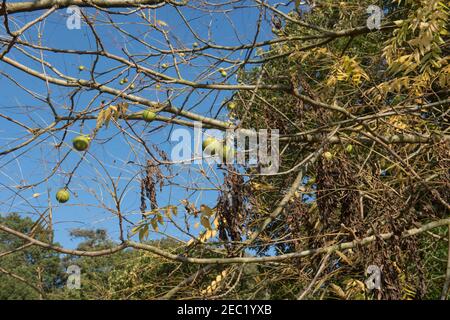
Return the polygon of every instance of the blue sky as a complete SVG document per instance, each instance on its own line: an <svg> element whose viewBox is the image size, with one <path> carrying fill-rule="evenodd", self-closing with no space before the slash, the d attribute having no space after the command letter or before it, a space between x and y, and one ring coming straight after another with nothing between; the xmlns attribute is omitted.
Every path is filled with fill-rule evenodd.
<svg viewBox="0 0 450 320"><path fill-rule="evenodd" d="M112 125L101 130L91 145L87 156L76 171L69 186L72 198L68 203L58 204L54 198L55 192L66 184L69 174L80 159L81 154L71 149L71 140L80 133L91 133L96 122L91 120L70 127L62 147L58 149L54 146L61 141L64 131L45 135L29 146L0 158L0 213L19 212L34 219L48 207L48 191L53 209L55 240L67 247L76 247L68 235L69 229L77 227L86 228L106 228L114 241L118 239L118 227L117 218L98 203L104 203L106 207L114 207L114 203L108 193L109 182L105 170L116 180L120 177L119 190L127 189L122 204L122 209L133 222L140 220L139 171L147 157L137 143L129 144L132 140ZM18 83L45 100L47 93L46 84L0 61L0 113L22 122L31 127L44 127L53 121L49 106L21 88L4 75L9 75ZM254 8L242 8L226 16L222 14L210 14L187 8L179 8L197 34L207 38L208 25L212 25L211 36L217 44L233 45L250 42L254 37L258 11ZM54 13L42 23L30 29L26 34L26 40L37 43L38 28L42 36L42 45L66 49L95 50L95 39L85 23L79 31L66 29L67 14L64 9ZM147 47L125 38L105 21L105 14L97 16L96 29L106 48L111 53L124 56L123 49L133 53L145 55L152 52ZM217 93L198 90L187 98L186 92L173 99L172 104L180 106L186 101L186 109L195 106L193 111L210 116L215 115L221 103L231 96L232 92ZM94 56L43 52L43 57L66 75L88 79ZM151 12L151 16L166 22L173 36L172 41L182 47L190 47L196 41L173 8L167 6ZM179 200L188 198L199 207L201 203L213 206L218 194L213 191L201 191L194 194L178 187L167 187L157 196L160 207L170 204L179 205ZM169 139L172 128L157 122L149 124L135 121L130 123L139 136L170 154L173 144ZM134 15L126 16L112 15L114 21L136 37L161 47L163 38ZM0 152L20 143L30 137L23 128L0 117ZM73 90L49 84L51 99L60 115L67 115L67 107L70 103L69 93ZM202 187L211 187L206 178L192 171L199 168L192 164L191 167L175 167L174 171L179 174L173 181L183 184L190 184L194 178ZM192 65L181 65L180 70L184 79L197 80L207 66L211 64L210 59L200 58ZM157 90L151 80L142 78L136 87L150 86L137 94L152 100L165 101L166 91ZM93 106L98 106L101 100L109 100L111 96L96 97L96 92L82 91L74 100L78 112L91 102ZM15 48L7 56L42 72L42 66L26 57ZM31 189L20 190L15 187L19 184L33 184L47 177L58 162L64 158L61 167L47 180ZM13 15L11 23L24 24L42 12ZM100 58L96 68L96 72L104 72L118 65ZM156 68L163 63L172 64L170 56L162 60L158 57L147 60L149 66ZM272 35L270 25L264 24L258 40L270 39ZM96 78L101 81L111 78L118 69ZM207 174L212 177L217 174L219 184L223 173L215 169ZM169 227L168 233L177 237L182 235L173 227ZM216 73L207 81L225 81ZM122 89L118 79L107 85ZM236 52L231 57L241 59L246 52ZM6 36L2 20L0 30L0 36ZM122 76L132 80L135 74L131 72ZM129 106L132 111L142 110L142 106ZM27 49L27 51L39 56L41 51ZM170 75L176 75L173 67L165 72ZM225 111L218 116L223 120L228 119ZM235 82L235 76L225 80L229 83ZM81 64L87 68L81 72L77 69ZM231 25L240 33L238 39ZM93 14L93 9L82 9ZM222 64L225 68L231 65ZM33 198L36 193L42 194Z"/></svg>

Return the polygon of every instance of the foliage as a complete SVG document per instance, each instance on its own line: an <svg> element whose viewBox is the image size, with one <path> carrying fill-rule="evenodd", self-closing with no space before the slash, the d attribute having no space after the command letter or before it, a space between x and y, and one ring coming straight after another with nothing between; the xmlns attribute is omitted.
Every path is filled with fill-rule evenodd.
<svg viewBox="0 0 450 320"><path fill-rule="evenodd" d="M0 299L153 299L157 298L254 299L404 299L445 298L450 281L447 232L450 225L449 93L450 77L448 3L436 0L369 0L286 2L243 0L215 3L200 1L181 2L136 0L133 7L126 1L85 3L82 18L87 31L78 33L83 45L55 41L44 32L47 18L72 2L68 0L56 8L49 3L1 3L0 46L1 80L15 91L5 90L5 101L17 103L17 107L0 105L0 120L8 124L0 151L2 174L0 181L0 207L6 212L19 212L0 218ZM267 173L260 153L255 164L227 162L237 154L249 157L254 146L230 144L206 129L228 132L279 131L279 171ZM79 223L113 223L116 228L109 235L106 229L72 229L69 235L79 242L75 251L54 243L55 227L66 222L68 213ZM201 155L205 161L198 165L172 158L185 136L196 135L200 122L202 135L193 145L210 150ZM366 26L369 6L375 4L383 8L382 24L373 30ZM81 290L68 289L66 269L73 264L81 268ZM370 290L365 282L369 265L381 271L381 289ZM61 193L43 199L42 187ZM31 17L16 18L23 11ZM30 100L23 101L22 90Z"/></svg>
<svg viewBox="0 0 450 320"><path fill-rule="evenodd" d="M45 299L49 293L62 285L63 275L63 271L60 265L59 257L57 253L33 246L28 246L22 250L17 251L5 256L0 256L0 299L14 300L21 299ZM22 218L18 213L12 213L8 215L0 217L0 223L26 234L34 235L36 239L47 240L51 234L40 225L35 223L29 218ZM0 251L2 255L15 250L25 245L25 242L20 240L14 236L0 230ZM6 271L20 277L23 280L14 279L10 274L6 274L2 271Z"/></svg>

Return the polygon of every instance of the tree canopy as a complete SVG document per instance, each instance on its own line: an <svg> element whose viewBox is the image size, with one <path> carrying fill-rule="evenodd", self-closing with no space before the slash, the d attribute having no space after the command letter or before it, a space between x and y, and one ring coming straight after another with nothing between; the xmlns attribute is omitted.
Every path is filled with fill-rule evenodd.
<svg viewBox="0 0 450 320"><path fill-rule="evenodd" d="M448 299L450 282L450 161L449 104L450 70L449 3L435 0L262 1L258 0L210 1L109 0L40 0L33 2L2 2L0 34L0 120L3 129L0 147L0 299L150 299L193 298L216 299ZM67 268L73 264L81 268L81 290L67 288Z"/></svg>

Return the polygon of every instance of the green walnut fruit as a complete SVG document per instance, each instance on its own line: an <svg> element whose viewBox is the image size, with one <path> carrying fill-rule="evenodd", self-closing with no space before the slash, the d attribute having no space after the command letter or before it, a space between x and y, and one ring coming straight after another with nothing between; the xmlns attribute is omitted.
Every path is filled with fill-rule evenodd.
<svg viewBox="0 0 450 320"><path fill-rule="evenodd" d="M145 110L142 115L143 119L147 122L151 122L151 121L155 120L156 116L156 113L150 110Z"/></svg>
<svg viewBox="0 0 450 320"><path fill-rule="evenodd" d="M163 69L167 69L168 67L169 66L165 63L164 62L161 66Z"/></svg>
<svg viewBox="0 0 450 320"><path fill-rule="evenodd" d="M196 48L200 45L196 42L194 42L193 45L194 48Z"/></svg>
<svg viewBox="0 0 450 320"><path fill-rule="evenodd" d="M322 155L326 160L330 161L333 157L332 153L328 151L326 153L325 151Z"/></svg>
<svg viewBox="0 0 450 320"><path fill-rule="evenodd" d="M208 137L208 138L204 140L202 144L203 150L205 150L208 146L217 141L216 139L212 137Z"/></svg>
<svg viewBox="0 0 450 320"><path fill-rule="evenodd" d="M78 67L79 71L81 71L85 70L85 66L81 65Z"/></svg>
<svg viewBox="0 0 450 320"><path fill-rule="evenodd" d="M72 144L73 142L73 147L78 151L82 151L86 150L89 146L90 140L89 136L84 135L80 135L73 139Z"/></svg>
<svg viewBox="0 0 450 320"><path fill-rule="evenodd" d="M218 154L221 152L222 148L222 146L220 142L216 139L212 137L208 137L205 141L204 139L202 146L204 151L209 154L212 155Z"/></svg>
<svg viewBox="0 0 450 320"><path fill-rule="evenodd" d="M234 157L236 152L235 151L232 147L229 147L228 145L224 145L221 152L223 162L228 163L232 161Z"/></svg>
<svg viewBox="0 0 450 320"><path fill-rule="evenodd" d="M226 77L227 76L227 72L225 70L221 69L220 72L220 73L222 77Z"/></svg>
<svg viewBox="0 0 450 320"><path fill-rule="evenodd" d="M68 201L70 197L69 191L65 188L61 189L56 193L56 200L60 203L64 203Z"/></svg>
<svg viewBox="0 0 450 320"><path fill-rule="evenodd" d="M353 151L353 146L350 144L348 144L345 149L347 153L352 153Z"/></svg>
<svg viewBox="0 0 450 320"><path fill-rule="evenodd" d="M228 105L229 109L233 110L234 108L235 110L236 104L235 102L234 102L230 102Z"/></svg>

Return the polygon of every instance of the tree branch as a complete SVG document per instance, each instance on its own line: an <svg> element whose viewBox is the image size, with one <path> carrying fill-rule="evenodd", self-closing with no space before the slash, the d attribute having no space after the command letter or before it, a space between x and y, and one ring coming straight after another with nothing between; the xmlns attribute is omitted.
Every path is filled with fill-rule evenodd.
<svg viewBox="0 0 450 320"><path fill-rule="evenodd" d="M66 254L80 256L103 256L112 254L128 248L138 249L147 251L168 259L184 263L205 264L227 264L250 263L256 263L277 262L296 258L300 258L316 254L333 252L337 250L344 250L372 243L378 239L387 240L393 237L395 233L391 232L366 237L362 239L314 249L310 249L276 256L252 257L211 258L194 258L170 253L152 245L130 241L125 241L121 244L112 248L94 251L73 250L49 244L33 238L27 235L0 224L0 230L16 236L33 244L47 249ZM428 223L418 228L414 228L404 231L400 237L404 238L410 237L430 230L438 227L450 224L450 218L447 218Z"/></svg>
<svg viewBox="0 0 450 320"><path fill-rule="evenodd" d="M7 3L6 8L8 14L12 14L22 12L28 12L46 9L56 6L58 9L72 6L85 7L119 8L128 7L136 7L148 5L154 5L162 3L167 1L161 0L87 0L38 0L34 2L29 2ZM5 15L5 8L0 5L0 15Z"/></svg>

